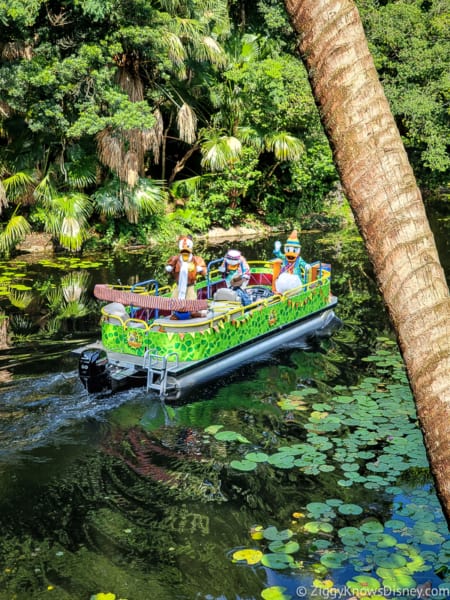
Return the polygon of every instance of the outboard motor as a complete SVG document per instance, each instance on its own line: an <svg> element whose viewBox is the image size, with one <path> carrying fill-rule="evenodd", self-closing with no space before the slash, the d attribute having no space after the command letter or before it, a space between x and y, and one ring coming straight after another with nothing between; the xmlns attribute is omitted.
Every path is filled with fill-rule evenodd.
<svg viewBox="0 0 450 600"><path fill-rule="evenodd" d="M88 348L81 353L79 361L79 376L81 381L88 392L89 393L93 393L100 392L110 387L110 378L107 366L108 366L108 359L105 351L95 348Z"/></svg>

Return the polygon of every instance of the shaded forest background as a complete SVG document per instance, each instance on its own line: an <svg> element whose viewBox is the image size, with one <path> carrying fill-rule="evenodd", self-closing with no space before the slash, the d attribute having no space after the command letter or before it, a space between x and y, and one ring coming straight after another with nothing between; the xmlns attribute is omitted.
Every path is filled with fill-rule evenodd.
<svg viewBox="0 0 450 600"><path fill-rule="evenodd" d="M297 42L281 0L162 0L156 3L142 0L73 0L66 2L11 0L0 4L0 254L9 255L30 231L49 233L58 247L74 252L87 248L162 240L184 229L200 233L218 225L225 227L250 222L273 226L300 223L304 226L330 223L333 203L342 199L332 154L311 93L307 75L297 53ZM448 0L357 0L374 61L419 184L427 202L439 202L445 211L449 205L450 7Z"/></svg>

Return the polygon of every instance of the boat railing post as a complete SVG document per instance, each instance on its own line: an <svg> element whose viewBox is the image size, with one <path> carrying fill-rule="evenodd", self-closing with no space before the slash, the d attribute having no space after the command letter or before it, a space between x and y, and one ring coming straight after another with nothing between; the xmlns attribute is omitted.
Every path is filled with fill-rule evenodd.
<svg viewBox="0 0 450 600"><path fill-rule="evenodd" d="M215 259L211 261L207 264L207 272L206 276L207 286L207 299L211 299L212 296L211 291L211 279L210 275L212 266L223 262L223 258L218 258L220 259Z"/></svg>
<svg viewBox="0 0 450 600"><path fill-rule="evenodd" d="M159 284L158 280L154 279L149 279L151 280L146 280L132 285L129 292L134 292L136 288L141 287L145 287L147 292L150 292L150 285L153 284L154 286L154 295L157 296L159 295ZM156 307L154 310L155 319L159 317L159 311ZM133 317L134 308L131 304L130 307L130 311Z"/></svg>

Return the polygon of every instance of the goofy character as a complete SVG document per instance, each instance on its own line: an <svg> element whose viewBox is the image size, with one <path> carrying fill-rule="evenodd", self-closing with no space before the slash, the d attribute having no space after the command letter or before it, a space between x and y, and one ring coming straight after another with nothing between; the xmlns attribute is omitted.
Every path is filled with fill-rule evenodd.
<svg viewBox="0 0 450 600"><path fill-rule="evenodd" d="M178 241L179 255L172 256L168 261L165 268L167 272L173 276L177 284L171 297L179 299L193 300L197 299L194 285L198 275L201 274L205 276L207 271L205 261L200 256L196 256L192 254L193 246L192 236L181 236ZM191 316L196 316L192 313Z"/></svg>
<svg viewBox="0 0 450 600"><path fill-rule="evenodd" d="M308 272L311 267L301 256L301 246L298 237L297 230L293 230L286 242L284 246L284 255L281 251L281 242L277 241L275 243L274 254L278 260L274 262L274 273L273 277L274 283L274 292L282 293L300 286L306 283Z"/></svg>

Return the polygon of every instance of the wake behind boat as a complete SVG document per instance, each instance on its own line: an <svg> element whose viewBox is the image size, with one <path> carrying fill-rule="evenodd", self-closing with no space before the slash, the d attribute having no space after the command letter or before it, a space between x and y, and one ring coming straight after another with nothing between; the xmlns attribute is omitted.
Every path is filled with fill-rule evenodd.
<svg viewBox="0 0 450 600"><path fill-rule="evenodd" d="M138 384L145 385L148 392L156 393L167 399L176 399L196 386L203 384L261 355L308 337L329 337L340 323L333 310L338 300L331 292L331 266L320 262L311 263L303 273L305 282L281 292L277 290L276 283L280 276L280 260L249 262L249 279L246 289L247 301L244 307L239 289L231 290L217 266L223 259L216 259L208 264L205 278L195 283L195 299L189 300L172 298L172 287L162 287L153 279L138 283L130 287L119 285L96 285L94 295L103 303L101 325L101 341L79 349L79 377L89 393L109 389L113 390Z"/></svg>

